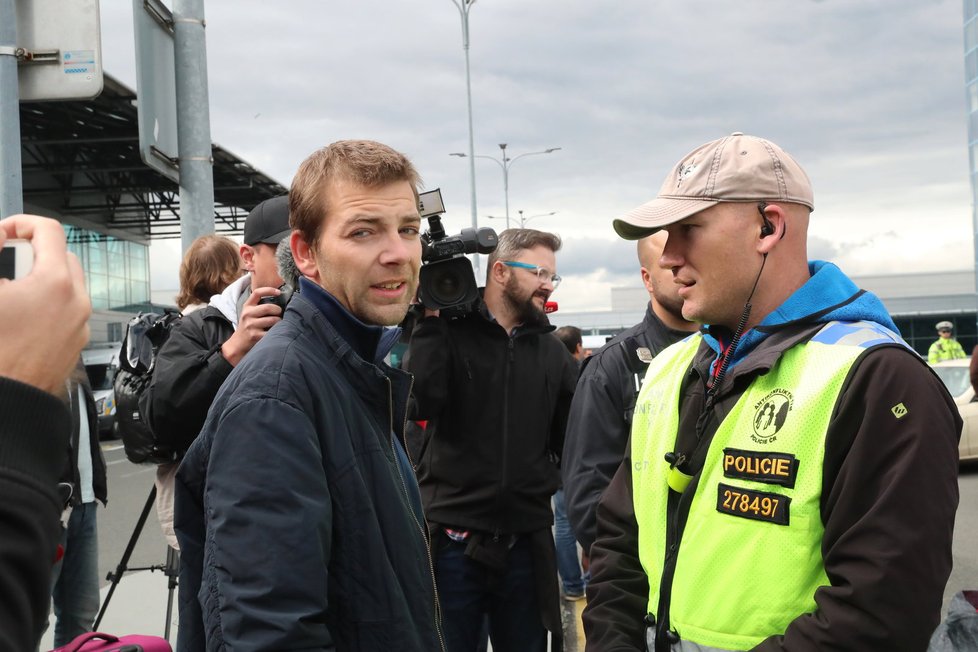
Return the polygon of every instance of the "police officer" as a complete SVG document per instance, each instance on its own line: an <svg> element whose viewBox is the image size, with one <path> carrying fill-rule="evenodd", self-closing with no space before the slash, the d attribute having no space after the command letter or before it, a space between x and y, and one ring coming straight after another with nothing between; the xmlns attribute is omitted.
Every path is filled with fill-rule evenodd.
<svg viewBox="0 0 978 652"><path fill-rule="evenodd" d="M814 201L809 179L797 162L771 141L737 133L694 149L675 166L655 199L614 221L618 235L632 240L663 229L668 236L659 265L670 270L683 300L683 317L706 324L703 331L664 350L651 363L636 408L628 454L598 505L598 536L591 549L593 574L584 619L588 650L923 650L939 620L944 586L950 572L952 527L957 503L957 443L962 421L942 384L900 337L880 300L858 289L834 264L807 260L807 228Z"/></svg>
<svg viewBox="0 0 978 652"><path fill-rule="evenodd" d="M561 467L568 518L585 554L595 539L595 512L598 501L620 464L626 449L635 403L648 366L654 355L697 329L698 325L682 318L682 302L670 271L660 268L657 263L666 239L663 232L638 240L637 247L642 280L649 294L649 303L643 320L615 337L587 360L578 382L568 419L563 460Z"/></svg>
<svg viewBox="0 0 978 652"><path fill-rule="evenodd" d="M930 345L928 353L928 363L933 364L946 360L961 359L968 357L960 343L952 337L953 325L950 321L941 321L936 324L936 328L939 338Z"/></svg>

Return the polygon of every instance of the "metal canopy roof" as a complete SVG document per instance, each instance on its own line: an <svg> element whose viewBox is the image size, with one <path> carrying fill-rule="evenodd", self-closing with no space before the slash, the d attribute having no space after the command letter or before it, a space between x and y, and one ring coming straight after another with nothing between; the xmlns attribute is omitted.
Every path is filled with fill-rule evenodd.
<svg viewBox="0 0 978 652"><path fill-rule="evenodd" d="M24 202L55 211L68 223L75 216L104 230L140 240L180 237L180 206L178 186L144 164L140 156L135 92L106 74L103 93L93 100L81 101L20 103ZM241 234L247 212L263 200L286 193L288 189L215 143L212 147L215 203L215 229L220 234Z"/></svg>

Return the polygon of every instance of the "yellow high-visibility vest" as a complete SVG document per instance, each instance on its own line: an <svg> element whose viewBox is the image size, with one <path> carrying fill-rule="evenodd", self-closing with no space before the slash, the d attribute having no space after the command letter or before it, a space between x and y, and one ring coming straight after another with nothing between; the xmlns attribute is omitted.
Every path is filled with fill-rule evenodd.
<svg viewBox="0 0 978 652"><path fill-rule="evenodd" d="M719 426L709 446L702 472L687 489L694 492L682 538L678 543L669 609L669 624L682 641L673 648L715 650L747 650L770 636L783 633L792 619L815 610L814 591L828 583L821 555L823 528L820 511L824 442L833 409L854 362L872 345L905 344L897 334L871 322L832 322L823 327L810 341L787 350L768 373L757 376ZM661 579L666 560L666 538L669 464L663 458L674 449L678 430L680 387L702 339L698 333L660 353L651 364L635 409L631 442L634 507L639 530L639 555L650 583L648 612L655 614L659 604Z"/></svg>

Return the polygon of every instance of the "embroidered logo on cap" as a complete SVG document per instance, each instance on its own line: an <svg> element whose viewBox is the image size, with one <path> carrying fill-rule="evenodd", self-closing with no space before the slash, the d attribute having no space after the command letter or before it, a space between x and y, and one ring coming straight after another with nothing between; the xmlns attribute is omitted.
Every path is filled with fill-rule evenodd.
<svg viewBox="0 0 978 652"><path fill-rule="evenodd" d="M698 169L698 165L694 162L690 162L688 163L683 163L680 167L678 177L677 188L681 186L682 182L691 175Z"/></svg>

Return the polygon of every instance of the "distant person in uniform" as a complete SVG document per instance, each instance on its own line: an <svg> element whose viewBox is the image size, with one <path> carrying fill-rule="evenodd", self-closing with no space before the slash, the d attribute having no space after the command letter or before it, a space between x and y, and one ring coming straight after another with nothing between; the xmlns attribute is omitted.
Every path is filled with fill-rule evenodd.
<svg viewBox="0 0 978 652"><path fill-rule="evenodd" d="M942 361L967 358L967 356L959 342L952 337L953 329L953 324L949 321L941 321L936 324L936 328L939 336L939 338L931 344L928 354L928 363L935 364Z"/></svg>

